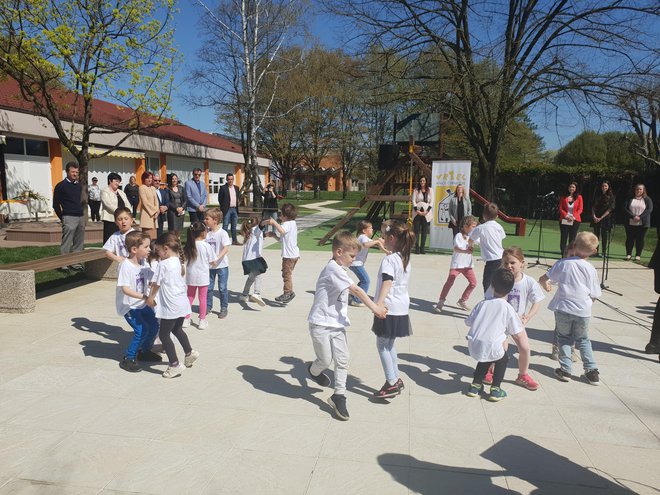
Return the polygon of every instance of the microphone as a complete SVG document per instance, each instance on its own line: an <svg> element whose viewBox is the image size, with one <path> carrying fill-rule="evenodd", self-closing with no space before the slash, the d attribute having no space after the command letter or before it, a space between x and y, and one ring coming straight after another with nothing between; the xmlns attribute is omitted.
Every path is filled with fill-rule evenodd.
<svg viewBox="0 0 660 495"><path fill-rule="evenodd" d="M544 198L554 195L554 191L549 192L551 193L546 193L548 194L541 196Z"/></svg>
<svg viewBox="0 0 660 495"><path fill-rule="evenodd" d="M506 188L494 188L497 190L501 192L506 192Z"/></svg>

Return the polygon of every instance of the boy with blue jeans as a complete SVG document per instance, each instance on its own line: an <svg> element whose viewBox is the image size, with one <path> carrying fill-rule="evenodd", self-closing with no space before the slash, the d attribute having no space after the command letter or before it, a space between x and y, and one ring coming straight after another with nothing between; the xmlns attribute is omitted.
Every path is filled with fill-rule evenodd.
<svg viewBox="0 0 660 495"><path fill-rule="evenodd" d="M573 247L573 256L559 260L538 280L547 292L552 291L552 284L558 284L558 290L548 307L555 312L556 326L555 330L559 346L559 357L560 367L553 372L561 382L568 382L572 377L571 372L572 366L571 349L573 345L580 352L586 379L592 385L599 385L599 374L594 358L588 330L593 301L602 295L595 268L587 260L598 249L598 238L591 232L582 232L577 235Z"/></svg>
<svg viewBox="0 0 660 495"><path fill-rule="evenodd" d="M207 211L205 218L205 224L208 228L208 232L205 241L212 247L216 257L216 267L209 270L209 281L207 301L207 314L210 314L213 304L213 294L216 276L218 280L218 286L221 309L218 315L220 319L226 318L228 314L228 290L227 286L229 269L228 251L229 247L232 243L228 233L220 227L223 219L223 215L220 209L216 208Z"/></svg>

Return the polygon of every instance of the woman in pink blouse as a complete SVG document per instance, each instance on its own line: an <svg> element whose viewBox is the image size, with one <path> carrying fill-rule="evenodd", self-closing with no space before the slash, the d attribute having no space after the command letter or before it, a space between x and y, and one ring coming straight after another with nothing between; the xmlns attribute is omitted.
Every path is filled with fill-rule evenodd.
<svg viewBox="0 0 660 495"><path fill-rule="evenodd" d="M627 216L625 224L626 236L625 247L626 245L626 260L632 259L632 251L634 245L636 252L635 260L639 261L643 250L646 233L650 225L650 216L653 209L653 202L647 195L644 184L637 184L634 188L634 196L628 200L625 207L625 211Z"/></svg>

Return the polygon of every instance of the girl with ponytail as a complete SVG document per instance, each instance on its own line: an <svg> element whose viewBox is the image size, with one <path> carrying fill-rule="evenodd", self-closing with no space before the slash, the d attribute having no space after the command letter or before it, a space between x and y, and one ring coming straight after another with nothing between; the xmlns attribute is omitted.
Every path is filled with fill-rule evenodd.
<svg viewBox="0 0 660 495"><path fill-rule="evenodd" d="M206 320L207 308L207 300L210 270L215 264L215 254L210 245L205 242L207 231L206 224L197 221L188 226L186 244L184 250L184 254L187 261L186 272L187 295L191 306L197 294L198 295L199 305L199 314L198 329L204 329L208 328L208 321ZM190 326L191 316L189 313L184 320L183 327L186 328Z"/></svg>

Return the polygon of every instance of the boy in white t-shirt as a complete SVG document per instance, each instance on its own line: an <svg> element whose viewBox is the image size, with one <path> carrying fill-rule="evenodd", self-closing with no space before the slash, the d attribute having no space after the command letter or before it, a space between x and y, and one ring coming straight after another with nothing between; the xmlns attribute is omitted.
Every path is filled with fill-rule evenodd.
<svg viewBox="0 0 660 495"><path fill-rule="evenodd" d="M333 257L323 269L317 281L313 304L308 316L309 327L316 358L308 367L309 376L320 386L330 386L330 379L324 372L334 359L335 366L334 372L335 384L334 394L327 400L341 420L349 420L349 415L346 406L346 385L349 355L345 328L351 324L348 318L348 299L349 293L358 297L377 317L384 318L387 312L385 306L378 306L369 298L365 292L350 279L346 270L350 266L360 247L359 243L352 233L343 230L334 237L332 247Z"/></svg>
<svg viewBox="0 0 660 495"><path fill-rule="evenodd" d="M209 230L207 234L206 241L213 249L216 256L216 265L209 270L209 284L207 298L207 314L210 314L213 304L213 294L216 276L218 280L218 286L221 308L218 316L222 319L227 317L228 313L228 289L227 284L228 280L229 268L228 250L232 242L228 233L221 226L223 218L223 214L219 208L214 208L206 211L205 223Z"/></svg>
<svg viewBox="0 0 660 495"><path fill-rule="evenodd" d="M490 203L484 207L483 213L484 223L474 228L469 235L469 245L476 244L480 245L481 258L486 262L482 279L484 294L490 285L493 274L500 266L503 252L502 240L506 237L504 230L496 221L499 212L498 207L495 203Z"/></svg>
<svg viewBox="0 0 660 495"><path fill-rule="evenodd" d="M297 217L297 206L287 203L282 206L281 213L281 225L271 217L267 223L275 228L279 234L279 238L275 233L270 233L269 236L275 236L281 243L283 294L274 298L275 300L285 304L291 301L295 296L295 292L293 291L292 274L300 256L297 240L298 232L295 220Z"/></svg>
<svg viewBox="0 0 660 495"><path fill-rule="evenodd" d="M552 291L552 284L558 284L558 291L548 306L555 314L556 325L555 330L559 346L559 356L560 368L555 369L554 374L560 381L567 382L571 379L572 360L571 349L573 344L580 352L586 379L591 385L599 385L599 373L594 360L592 348L588 333L588 329L593 301L601 296L601 288L599 284L596 269L587 260L598 249L598 239L592 232L582 232L577 235L573 245L573 256L559 260L538 281L547 292Z"/></svg>
<svg viewBox="0 0 660 495"><path fill-rule="evenodd" d="M116 209L114 213L115 223L117 225L118 231L112 234L108 239L103 246L107 258L118 263L122 263L130 255L125 244L125 239L127 234L133 231L133 220L130 209L125 207L121 207Z"/></svg>
<svg viewBox="0 0 660 495"><path fill-rule="evenodd" d="M511 305L507 302L506 297L513 287L514 283L514 274L505 268L497 269L491 278L494 298L486 299L477 304L465 322L470 328L468 335L468 348L470 356L478 362L473 377L473 381L468 390L467 397L477 397L482 391L484 379L491 365L495 365L488 400L494 402L504 399L507 395L505 391L501 389L501 383L504 377L508 360L506 339L509 334L520 348L525 348L529 345L521 320Z"/></svg>

